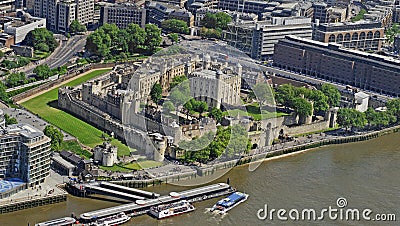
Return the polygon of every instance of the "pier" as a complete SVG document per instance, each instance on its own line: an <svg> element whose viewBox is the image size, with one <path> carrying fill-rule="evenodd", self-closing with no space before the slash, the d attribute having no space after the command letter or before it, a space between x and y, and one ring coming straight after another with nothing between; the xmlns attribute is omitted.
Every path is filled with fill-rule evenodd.
<svg viewBox="0 0 400 226"><path fill-rule="evenodd" d="M123 192L113 190L102 187L97 186L93 185L85 185L84 188L87 194L88 193L93 193L98 194L107 195L119 198L133 200L143 200L146 198L144 197L135 195Z"/></svg>
<svg viewBox="0 0 400 226"><path fill-rule="evenodd" d="M220 183L206 186L192 189L180 192L171 192L169 195L161 196L155 199L138 200L134 203L117 206L85 213L81 214L80 219L81 222L90 222L98 218L102 218L114 215L123 212L132 216L138 216L147 213L152 206L157 206L161 204L166 204L175 202L181 200L187 200L190 202L194 202L214 198L225 195L229 194L235 191L231 186L225 183Z"/></svg>
<svg viewBox="0 0 400 226"><path fill-rule="evenodd" d="M102 187L114 190L114 191L118 191L139 196L147 198L157 198L161 195L159 194L150 192L137 189L119 185L107 182L101 182L100 185Z"/></svg>

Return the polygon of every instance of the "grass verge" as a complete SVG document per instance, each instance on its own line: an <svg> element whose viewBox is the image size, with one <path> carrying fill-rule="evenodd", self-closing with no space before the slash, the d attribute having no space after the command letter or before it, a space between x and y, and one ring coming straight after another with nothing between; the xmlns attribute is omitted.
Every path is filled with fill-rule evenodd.
<svg viewBox="0 0 400 226"><path fill-rule="evenodd" d="M25 108L38 115L45 120L61 129L75 137L83 144L90 147L93 147L103 142L102 136L103 132L89 124L78 118L57 108L58 89L54 88L21 104ZM93 71L66 84L66 86L76 86L86 81L96 77L111 70L109 69L102 69L100 70ZM130 154L129 148L121 142L115 139L110 142L118 148L118 156Z"/></svg>

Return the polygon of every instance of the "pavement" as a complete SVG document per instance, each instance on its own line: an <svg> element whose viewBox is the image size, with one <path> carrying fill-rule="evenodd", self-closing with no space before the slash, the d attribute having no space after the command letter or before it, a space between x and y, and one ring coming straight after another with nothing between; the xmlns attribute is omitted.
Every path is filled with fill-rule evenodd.
<svg viewBox="0 0 400 226"><path fill-rule="evenodd" d="M46 126L50 124L45 121L37 116L23 109L9 108L3 108L4 114L7 114L12 117L15 117L19 123L24 123L29 124L42 131L44 130ZM64 140L73 140L76 139L72 136L63 131L62 132L64 135Z"/></svg>
<svg viewBox="0 0 400 226"><path fill-rule="evenodd" d="M0 206L15 202L25 201L27 200L31 200L35 198L45 197L50 195L54 195L65 194L66 192L55 185L58 185L68 181L68 177L66 176L62 176L58 174L52 170L50 170L50 175L46 178L44 183L41 184L31 188L26 189L10 196L10 197L2 199L0 199Z"/></svg>

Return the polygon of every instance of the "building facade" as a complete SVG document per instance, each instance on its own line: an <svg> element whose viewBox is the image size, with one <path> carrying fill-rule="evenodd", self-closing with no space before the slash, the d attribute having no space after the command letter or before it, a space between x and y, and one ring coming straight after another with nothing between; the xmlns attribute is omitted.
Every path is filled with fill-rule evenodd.
<svg viewBox="0 0 400 226"><path fill-rule="evenodd" d="M116 163L118 162L117 155L117 148L116 146L112 146L109 142L106 142L101 145L96 146L93 150L94 156L94 161L98 161L99 163L100 164L104 166L112 166Z"/></svg>
<svg viewBox="0 0 400 226"><path fill-rule="evenodd" d="M101 6L100 13L100 25L107 24L116 24L120 28L126 28L129 24L134 23L144 27L146 20L146 13L144 8L140 8L135 4L129 3L115 4L107 3Z"/></svg>
<svg viewBox="0 0 400 226"><path fill-rule="evenodd" d="M369 54L364 52L342 48L339 44L325 43L300 38L293 36L288 36L287 38L278 42L275 47L273 60L275 65L281 68L341 83L376 92L394 96L400 96L400 61L374 54Z"/></svg>
<svg viewBox="0 0 400 226"><path fill-rule="evenodd" d="M42 183L49 174L50 166L50 143L51 139L44 135L43 132L27 124L14 124L3 128L0 137L0 148L1 152L0 163L0 178L18 178L25 182L29 186L33 186Z"/></svg>
<svg viewBox="0 0 400 226"><path fill-rule="evenodd" d="M4 24L4 32L15 37L15 44L21 43L29 32L37 28L41 28L46 27L46 19L42 18L32 17L30 15L24 14L23 18L16 18L13 20Z"/></svg>
<svg viewBox="0 0 400 226"><path fill-rule="evenodd" d="M34 16L44 18L46 18L47 22L47 28L50 30L60 32L69 32L69 27L73 20L77 20L81 24L86 26L93 22L94 12L94 0L35 0L34 5Z"/></svg>
<svg viewBox="0 0 400 226"><path fill-rule="evenodd" d="M297 17L284 17L282 18L275 18L271 21L255 22L235 22L228 25L227 31L224 31L224 40L228 42L228 44L246 53L254 59L261 60L266 60L270 58L274 51L274 46L279 40L284 39L286 35L296 35L300 37L312 39L312 35L311 18Z"/></svg>
<svg viewBox="0 0 400 226"><path fill-rule="evenodd" d="M341 23L329 23L321 24L315 23L313 26L313 40L327 43L332 42L340 44L344 47L349 48L365 50L380 50L382 43L384 39L384 28L382 27L380 22L364 21Z"/></svg>

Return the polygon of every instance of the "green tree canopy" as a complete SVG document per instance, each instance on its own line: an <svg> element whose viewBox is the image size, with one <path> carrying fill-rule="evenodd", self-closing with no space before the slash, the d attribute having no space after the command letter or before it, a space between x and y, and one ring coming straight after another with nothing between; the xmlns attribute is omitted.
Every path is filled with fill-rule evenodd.
<svg viewBox="0 0 400 226"><path fill-rule="evenodd" d="M55 151L59 150L63 141L63 136L62 132L58 129L51 125L47 125L44 130L44 134L50 138L51 138L51 148L54 152Z"/></svg>
<svg viewBox="0 0 400 226"><path fill-rule="evenodd" d="M85 25L80 24L78 20L73 20L75 21L72 21L69 28L69 32L73 34L75 34L81 32L85 32L87 30Z"/></svg>
<svg viewBox="0 0 400 226"><path fill-rule="evenodd" d="M14 87L20 85L22 85L28 82L27 78L26 77L25 73L21 72L16 72L18 73L13 73L7 76L6 82L8 87Z"/></svg>
<svg viewBox="0 0 400 226"><path fill-rule="evenodd" d="M386 30L385 35L389 44L392 44L394 42L394 38L395 38L397 34L400 34L399 24L395 23L391 27Z"/></svg>
<svg viewBox="0 0 400 226"><path fill-rule="evenodd" d="M40 50L40 48L43 48L43 43L46 44L51 52L55 50L55 49L58 45L58 43L54 37L52 32L51 32L45 28L35 28L35 29L29 32L26 36L23 42L26 45L31 46L36 50Z"/></svg>
<svg viewBox="0 0 400 226"><path fill-rule="evenodd" d="M163 105L163 111L167 114L171 113L170 112L175 110L174 104L170 101L166 101Z"/></svg>
<svg viewBox="0 0 400 226"><path fill-rule="evenodd" d="M161 25L162 28L171 32L174 32L184 34L189 34L190 32L190 30L186 22L182 20L174 19L167 19L169 20L164 20Z"/></svg>
<svg viewBox="0 0 400 226"><path fill-rule="evenodd" d="M17 124L18 122L16 118L12 117L11 117L7 114L4 115L6 127L8 125L14 124Z"/></svg>
<svg viewBox="0 0 400 226"><path fill-rule="evenodd" d="M375 111L373 108L369 107L365 113L366 117L367 120L370 126L374 126L378 127L387 126L397 121L396 117L394 115L387 111L379 112Z"/></svg>
<svg viewBox="0 0 400 226"><path fill-rule="evenodd" d="M215 14L213 13L206 13L206 14L202 21L202 25L207 28L215 29L219 29L223 30L227 29L227 25L232 21L232 18L227 14L223 12L219 12Z"/></svg>
<svg viewBox="0 0 400 226"><path fill-rule="evenodd" d="M179 35L176 33L170 33L169 35L168 33L169 40L170 38L173 43L174 44L178 42L179 40Z"/></svg>
<svg viewBox="0 0 400 226"><path fill-rule="evenodd" d="M339 106L340 101L341 97L341 95L338 89L334 86L326 83L322 85L321 90L325 95L328 99L328 103L330 107L334 107Z"/></svg>
<svg viewBox="0 0 400 226"><path fill-rule="evenodd" d="M218 123L219 122L222 120L223 114L222 110L218 108L214 107L213 107L209 113L209 115L208 116L215 119Z"/></svg>
<svg viewBox="0 0 400 226"><path fill-rule="evenodd" d="M313 112L313 108L311 103L305 99L300 97L298 97L293 99L293 107L297 114L298 114L305 117L307 116L311 116Z"/></svg>
<svg viewBox="0 0 400 226"><path fill-rule="evenodd" d="M161 29L159 29L156 25L152 24L146 24L145 29L146 37L145 42L147 50L151 53L154 53L160 45L162 40L161 35Z"/></svg>
<svg viewBox="0 0 400 226"><path fill-rule="evenodd" d="M39 80L43 80L48 78L52 76L53 75L51 70L49 66L46 64L41 64L43 65L38 65L33 71L36 75L36 76Z"/></svg>
<svg viewBox="0 0 400 226"><path fill-rule="evenodd" d="M342 108L338 110L337 123L342 127L347 128L345 129L352 128L350 129L357 128L362 128L366 125L367 121L365 114L354 109L346 108Z"/></svg>
<svg viewBox="0 0 400 226"><path fill-rule="evenodd" d="M162 88L160 84L159 83L155 83L152 88L150 92L150 96L153 102L157 104L158 106L158 102L161 100L162 96Z"/></svg>
<svg viewBox="0 0 400 226"><path fill-rule="evenodd" d="M398 122L400 119L400 100L399 98L395 98L397 99L388 100L386 104L387 110L388 112L396 117L397 117Z"/></svg>
<svg viewBox="0 0 400 226"><path fill-rule="evenodd" d="M187 77L185 76L177 76L173 78L171 83L170 84L170 90L172 89L183 82L187 80Z"/></svg>

